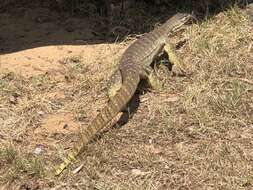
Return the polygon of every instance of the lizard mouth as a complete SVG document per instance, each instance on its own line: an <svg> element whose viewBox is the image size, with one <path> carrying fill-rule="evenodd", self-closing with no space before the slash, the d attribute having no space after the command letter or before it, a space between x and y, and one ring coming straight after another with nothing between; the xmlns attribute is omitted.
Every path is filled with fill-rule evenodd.
<svg viewBox="0 0 253 190"><path fill-rule="evenodd" d="M179 31L185 30L185 28L186 26L191 24L193 23L197 23L198 21L197 17L192 13L190 14L186 17L183 19L182 18L181 24L180 24L176 27L173 29L173 33L175 33Z"/></svg>

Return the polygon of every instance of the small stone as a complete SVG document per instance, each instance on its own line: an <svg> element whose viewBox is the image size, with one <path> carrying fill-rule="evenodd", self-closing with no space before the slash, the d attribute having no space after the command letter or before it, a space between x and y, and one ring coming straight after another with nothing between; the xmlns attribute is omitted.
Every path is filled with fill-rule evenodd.
<svg viewBox="0 0 253 190"><path fill-rule="evenodd" d="M16 105L17 103L17 98L13 96L10 96L9 101L10 103Z"/></svg>
<svg viewBox="0 0 253 190"><path fill-rule="evenodd" d="M40 155L42 152L42 148L39 146L35 148L33 152L33 154L38 155Z"/></svg>
<svg viewBox="0 0 253 190"><path fill-rule="evenodd" d="M43 111L38 111L37 113L41 116L45 114Z"/></svg>
<svg viewBox="0 0 253 190"><path fill-rule="evenodd" d="M68 124L64 124L63 129L67 129L69 127Z"/></svg>
<svg viewBox="0 0 253 190"><path fill-rule="evenodd" d="M132 169L132 174L136 175L137 176L143 176L147 174L148 174L148 172L144 172L138 169Z"/></svg>
<svg viewBox="0 0 253 190"><path fill-rule="evenodd" d="M75 169L74 169L72 173L75 174L77 173L83 168L84 164L81 164L80 166Z"/></svg>

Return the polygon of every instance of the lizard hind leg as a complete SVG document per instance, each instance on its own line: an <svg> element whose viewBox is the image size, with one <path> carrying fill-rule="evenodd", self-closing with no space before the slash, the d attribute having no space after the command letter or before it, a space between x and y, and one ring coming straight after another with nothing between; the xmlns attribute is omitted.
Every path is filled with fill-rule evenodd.
<svg viewBox="0 0 253 190"><path fill-rule="evenodd" d="M122 85L122 78L120 70L116 70L111 77L108 83L107 90L108 95L110 100L114 97L121 87Z"/></svg>
<svg viewBox="0 0 253 190"><path fill-rule="evenodd" d="M141 78L147 79L148 82L150 86L153 90L158 91L158 92L163 90L163 86L161 82L156 75L153 68L150 66L148 65L144 67L142 72L141 74Z"/></svg>

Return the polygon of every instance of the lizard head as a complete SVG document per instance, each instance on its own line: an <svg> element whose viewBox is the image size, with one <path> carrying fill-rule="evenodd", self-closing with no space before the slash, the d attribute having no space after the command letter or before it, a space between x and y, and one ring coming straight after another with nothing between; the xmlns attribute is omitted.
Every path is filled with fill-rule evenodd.
<svg viewBox="0 0 253 190"><path fill-rule="evenodd" d="M167 26L169 31L171 32L172 31L177 31L181 26L185 24L192 19L194 19L194 16L190 14L184 13L178 13L173 16L166 22L166 26Z"/></svg>

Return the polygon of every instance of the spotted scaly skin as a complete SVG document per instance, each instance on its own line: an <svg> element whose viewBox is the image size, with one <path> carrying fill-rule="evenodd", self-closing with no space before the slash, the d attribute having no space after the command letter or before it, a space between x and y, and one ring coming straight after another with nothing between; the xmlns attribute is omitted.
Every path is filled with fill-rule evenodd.
<svg viewBox="0 0 253 190"><path fill-rule="evenodd" d="M161 26L150 32L144 35L129 46L122 56L121 60L120 60L118 69L116 72L117 76L116 78L121 81L115 81L115 76L109 81L112 83L118 82L120 84L119 89L115 90L108 103L95 118L85 129L81 130L81 137L75 145L73 149L67 156L61 164L57 167L55 171L55 175L60 175L65 168L72 162L73 162L80 153L84 151L85 145L102 129L125 107L134 94L137 88L139 82L141 78L145 78L146 72L145 67L150 65L159 52L162 50L166 43L167 37L172 31L181 26L187 21L191 18L191 15L182 13L177 13Z"/></svg>

